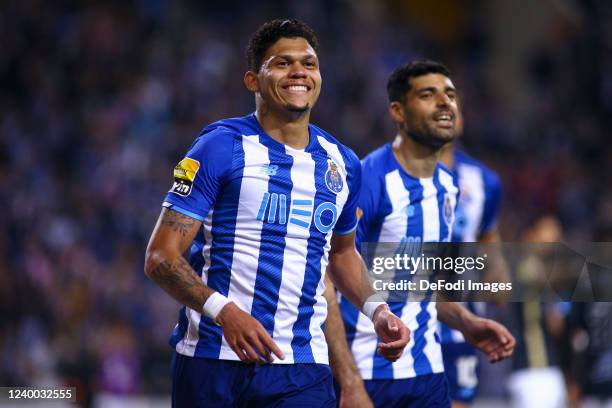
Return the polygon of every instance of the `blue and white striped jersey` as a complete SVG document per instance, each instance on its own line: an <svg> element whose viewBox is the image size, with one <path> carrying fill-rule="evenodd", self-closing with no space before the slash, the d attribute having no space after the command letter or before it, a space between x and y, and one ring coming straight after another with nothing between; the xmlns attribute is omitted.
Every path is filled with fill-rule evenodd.
<svg viewBox="0 0 612 408"><path fill-rule="evenodd" d="M354 153L318 127L309 124L309 145L303 150L297 150L276 141L261 128L255 115L223 120L206 127L190 148L186 156L174 169L174 184L163 205L202 221L202 226L192 245L189 261L208 286L226 296L242 309L260 321L287 357L282 361L278 359L274 363L328 363L328 351L322 328L327 312L323 281L332 234L350 233L357 226L356 209L361 180L360 164ZM229 360L239 360L223 338L221 329L199 311L183 307L169 343L182 355Z"/></svg>
<svg viewBox="0 0 612 408"><path fill-rule="evenodd" d="M454 169L460 186L460 195L455 214L455 222L453 226L453 242L477 242L480 235L491 230L496 226L500 209L501 195L501 183L496 173L480 162L455 147L454 156Z"/></svg>
<svg viewBox="0 0 612 408"><path fill-rule="evenodd" d="M363 179L359 205L362 215L359 222L357 236L359 245L368 242L380 243L431 242L450 241L458 188L453 175L439 163L432 178L415 178L407 174L397 162L392 152L391 146L387 144L368 155L362 162ZM399 361L391 364L376 352L378 339L371 321L342 297L340 303L347 333L347 339L363 379L394 379L407 378L444 371L437 332L437 315L435 303L431 301L390 303L391 310L403 320L411 332L410 341Z"/></svg>
<svg viewBox="0 0 612 408"><path fill-rule="evenodd" d="M501 183L496 173L480 162L455 147L454 154L454 169L459 183L460 195L456 210L452 234L453 242L477 242L480 235L494 229L497 224L501 200ZM440 335L442 343L461 343L466 341L460 331L452 329L444 324L440 324ZM467 306L471 311L480 315L484 314L484 304L469 302Z"/></svg>

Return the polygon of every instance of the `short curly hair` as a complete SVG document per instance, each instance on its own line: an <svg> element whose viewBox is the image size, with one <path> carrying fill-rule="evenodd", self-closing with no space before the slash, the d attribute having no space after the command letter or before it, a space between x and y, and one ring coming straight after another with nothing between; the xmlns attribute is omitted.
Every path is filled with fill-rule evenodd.
<svg viewBox="0 0 612 408"><path fill-rule="evenodd" d="M450 77L450 72L448 68L442 64L438 62L427 60L422 61L415 61L396 68L390 76L387 85L387 91L390 102L397 102L404 103L406 94L411 88L410 79L413 78L429 74L441 74L447 77Z"/></svg>
<svg viewBox="0 0 612 408"><path fill-rule="evenodd" d="M249 42L246 51L247 69L257 73L261 67L262 61L268 49L281 38L293 38L300 37L305 39L319 55L319 44L315 32L305 23L296 19L276 19L265 23L256 30Z"/></svg>

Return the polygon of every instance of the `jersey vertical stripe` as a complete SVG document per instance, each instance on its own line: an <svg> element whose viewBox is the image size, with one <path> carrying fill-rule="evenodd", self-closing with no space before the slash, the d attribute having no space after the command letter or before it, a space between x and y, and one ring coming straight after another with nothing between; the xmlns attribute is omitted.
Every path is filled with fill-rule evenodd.
<svg viewBox="0 0 612 408"><path fill-rule="evenodd" d="M276 200L271 200L268 216L268 222L263 225L260 240L260 249L254 291L254 296L251 311L252 316L259 321L272 337L273 337L275 321L274 317L276 313L281 283L286 245L287 224L274 223L276 208ZM286 195L289 202L291 201L291 189L293 185L290 176L294 161L290 157L290 166L279 166L276 173L269 176L267 191L272 197L281 194ZM272 156L279 156L283 154L274 149L277 143L261 136L258 141L268 148L269 161L272 162ZM275 161L281 161L280 157Z"/></svg>
<svg viewBox="0 0 612 408"><path fill-rule="evenodd" d="M481 170L476 166L460 163L458 163L456 168L459 185L465 190L464 193L470 196L460 200L461 204L457 210L458 220L461 224L456 226L453 235L453 240L459 242L475 242L478 240L479 230L484 209L485 199L484 183Z"/></svg>
<svg viewBox="0 0 612 408"><path fill-rule="evenodd" d="M232 256L235 238L236 226L236 221L238 213L238 205L242 182L231 186L225 193L225 200L216 201L213 212L209 212L212 222L210 226L210 248L207 248L210 259L210 266L207 271L205 284L225 296L229 293L230 278L232 265ZM196 347L196 353L200 350L204 350L214 356L218 356L222 347L223 338L221 329L209 318L200 314L200 320L198 328L199 339ZM244 149L242 143L234 143L232 161L238 163L238 168L244 169ZM241 170L240 175L240 181L243 175ZM222 205L224 211L219 211Z"/></svg>
<svg viewBox="0 0 612 408"><path fill-rule="evenodd" d="M422 187L422 197L421 201L422 215L421 223L422 227L422 237L423 242L438 242L440 239L440 229L443 223L440 223L439 216L440 212L439 209L441 206L438 197L444 195L440 195L433 182L432 179L420 179L420 183Z"/></svg>
<svg viewBox="0 0 612 408"><path fill-rule="evenodd" d="M310 338L303 330L297 330L297 336L301 337L299 347L295 347L296 337L296 330L300 324L308 326L300 312L294 313L299 308L300 298L289 295L298 291L304 296L304 288L314 291L314 286L304 282L307 277L302 273L293 279L283 279L279 291L278 300L279 304L275 319L277 325L274 330L274 338L284 339L287 343L283 345L282 349L290 349L294 352L285 358L301 360L305 358L312 359L312 355L298 355L305 345L307 348ZM292 158L293 163L290 176L293 188L291 194L287 196L289 202L299 203L301 205L290 205L289 222L287 226L287 237L299 235L299 229L304 227L299 222L306 223L310 228L310 222L306 221L307 217L313 214L314 209L312 197L315 193L314 170L315 164L309 155L286 147L286 154ZM291 274L293 270L306 271L307 267L308 243L305 239L297 241L288 241L284 251L284 266L282 272L283 277Z"/></svg>
<svg viewBox="0 0 612 408"><path fill-rule="evenodd" d="M258 204L256 200L248 202L247 190L254 189L267 192L269 176L260 173L260 166L269 164L268 149L264 145L259 143L259 135L242 135L242 149L244 153L244 162L243 179L249 180L248 184L242 183L240 193L242 204L238 209L238 213L235 222L235 234L232 261L232 269L244 271L240 274L231 274L228 298L235 302L243 311L251 312L255 289L253 284L256 280L257 264L254 260L259 259L260 248L258 244L261 240L263 222L253 223L249 218L249 208ZM229 358L235 354L223 337L222 347L218 358L225 359ZM244 253L251 253L254 257L245 257Z"/></svg>
<svg viewBox="0 0 612 408"><path fill-rule="evenodd" d="M384 219L381 230L376 240L378 242L399 242L407 235L406 233L409 228L409 219L402 210L404 209L408 210L411 204L411 199L410 192L405 186L398 169L385 175L385 181L386 189L391 205L391 211ZM394 224L393 228L388 227ZM419 198L412 198L416 200Z"/></svg>
<svg viewBox="0 0 612 408"><path fill-rule="evenodd" d="M417 181L411 178L405 177L404 179L408 181L407 188L417 193L413 195L413 206L417 209L412 216L408 215L409 226L406 232L407 236L419 237L422 242L436 242L439 234L439 226L437 210L437 192L429 179L421 179ZM413 358L413 363L416 375L428 374L432 372L432 368L424 351L426 344L426 339L425 335L428 328L428 323L430 316L427 307L428 302L424 301L420 303L420 308L416 316L417 324L417 328L413 333L416 341L410 351Z"/></svg>

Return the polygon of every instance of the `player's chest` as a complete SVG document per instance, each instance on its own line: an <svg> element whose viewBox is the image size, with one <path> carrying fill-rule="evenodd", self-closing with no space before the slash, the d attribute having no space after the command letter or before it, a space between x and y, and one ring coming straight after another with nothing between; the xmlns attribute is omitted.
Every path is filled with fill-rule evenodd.
<svg viewBox="0 0 612 408"><path fill-rule="evenodd" d="M344 166L335 158L322 154L299 152L281 152L268 151L267 154L245 155L244 164L233 178L233 183L239 183L240 196L239 203L243 215L263 223L285 225L307 230L315 226L321 233L327 233L334 225L348 197L347 175Z"/></svg>
<svg viewBox="0 0 612 408"><path fill-rule="evenodd" d="M406 222L412 222L416 220L420 220L424 217L431 217L434 213L446 218L452 218L455 209L454 204L457 198L457 194L446 190L442 188L424 188L416 187L403 190L386 190L388 200L385 218L397 220L402 219Z"/></svg>

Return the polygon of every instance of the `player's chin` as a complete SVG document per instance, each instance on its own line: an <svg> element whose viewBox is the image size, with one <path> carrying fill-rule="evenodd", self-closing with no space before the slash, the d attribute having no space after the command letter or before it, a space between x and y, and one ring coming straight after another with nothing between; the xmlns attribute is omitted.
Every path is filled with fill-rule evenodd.
<svg viewBox="0 0 612 408"><path fill-rule="evenodd" d="M436 142L440 147L445 145L454 141L456 134L454 130L438 130L438 132L436 132Z"/></svg>
<svg viewBox="0 0 612 408"><path fill-rule="evenodd" d="M293 113L304 113L308 112L311 108L310 104L308 103L304 103L306 104L288 104L287 106L287 110Z"/></svg>
<svg viewBox="0 0 612 408"><path fill-rule="evenodd" d="M452 127L438 127L436 132L439 138L451 141L455 138L457 132L454 126Z"/></svg>

